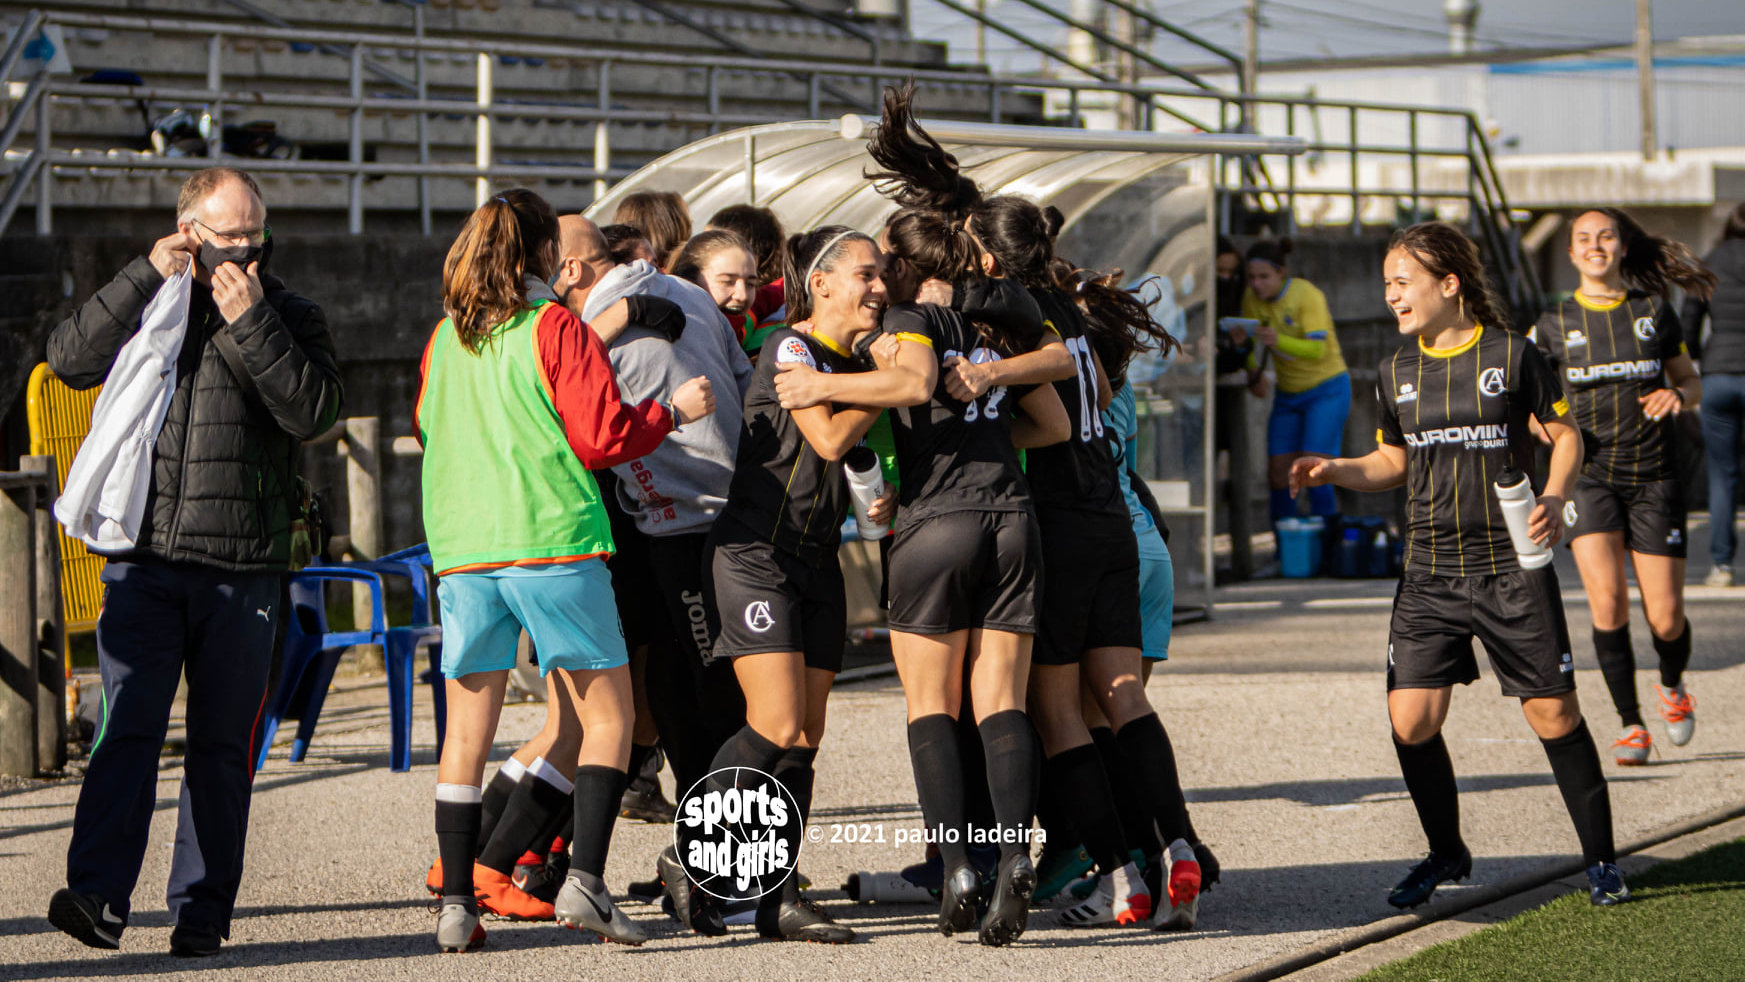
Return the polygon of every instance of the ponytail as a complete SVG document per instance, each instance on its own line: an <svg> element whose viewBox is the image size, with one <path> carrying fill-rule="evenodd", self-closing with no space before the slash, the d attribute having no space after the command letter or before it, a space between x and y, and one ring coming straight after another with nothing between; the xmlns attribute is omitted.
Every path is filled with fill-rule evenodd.
<svg viewBox="0 0 1745 982"><path fill-rule="evenodd" d="M1625 212L1612 206L1586 209L1575 217L1591 213L1604 215L1613 221L1624 252L1620 265L1620 273L1627 284L1651 295L1664 297L1673 284L1705 300L1711 295L1717 283L1717 277L1685 244L1669 238L1650 234ZM1574 235L1574 219L1569 224Z"/></svg>
<svg viewBox="0 0 1745 982"><path fill-rule="evenodd" d="M467 220L447 254L443 269L442 305L466 349L477 354L496 328L527 306L525 279L530 274L543 279L550 276L548 246L558 240L557 214L545 200L532 191L518 188L501 192L485 202Z"/></svg>
<svg viewBox="0 0 1745 982"><path fill-rule="evenodd" d="M1149 305L1138 295L1138 291L1118 287L1123 273L1119 268L1106 273L1067 266L1070 271L1060 286L1083 303L1086 314L1086 332L1113 384L1124 378L1131 361L1140 352L1157 350L1166 355L1182 346L1178 340L1153 318Z"/></svg>
<svg viewBox="0 0 1745 982"><path fill-rule="evenodd" d="M886 233L889 254L905 261L920 279L960 280L968 273L980 274L981 250L974 237L962 224L936 212L912 209L896 212L887 222Z"/></svg>
<svg viewBox="0 0 1745 982"><path fill-rule="evenodd" d="M1458 279L1461 303L1474 324L1503 329L1510 327L1508 309L1496 292L1486 272L1477 246L1466 236L1452 226L1441 222L1425 222L1398 230L1390 238L1387 251L1404 250L1437 279L1452 275Z"/></svg>
<svg viewBox="0 0 1745 982"><path fill-rule="evenodd" d="M867 152L883 170L863 174L874 182L879 192L902 207L929 210L960 220L983 199L980 190L973 180L962 174L959 162L917 123L913 110L915 86L911 80L900 87L885 87L881 122L867 143Z"/></svg>
<svg viewBox="0 0 1745 982"><path fill-rule="evenodd" d="M1012 276L1027 286L1040 288L1052 285L1054 280L1050 270L1055 258L1053 241L1065 219L1057 209L1051 206L1043 208L1026 199L1012 195L999 195L982 200L972 211L967 226L982 248L993 256L1002 274Z"/></svg>

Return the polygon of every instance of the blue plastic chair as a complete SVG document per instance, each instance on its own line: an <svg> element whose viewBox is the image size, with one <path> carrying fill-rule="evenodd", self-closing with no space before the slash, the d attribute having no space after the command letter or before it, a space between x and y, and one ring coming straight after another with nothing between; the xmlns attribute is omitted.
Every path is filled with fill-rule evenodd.
<svg viewBox="0 0 1745 982"><path fill-rule="evenodd" d="M295 715L299 721L298 733L292 744L290 759L296 763L303 759L339 660L347 648L356 645L386 645L382 581L379 573L358 569L311 566L292 574L288 588L290 605L283 613L287 620L279 687L265 713L255 765L257 771L263 767L281 720ZM362 582L368 586L372 597L369 629L338 632L328 630L324 586L329 582Z"/></svg>
<svg viewBox="0 0 1745 982"><path fill-rule="evenodd" d="M299 763L305 755L338 662L348 646L373 643L383 647L390 702L390 769L403 772L411 768L414 668L419 647L429 648L431 666L420 678L431 685L439 757L445 729L445 687L440 671L441 626L431 623L429 551L422 545L373 560L306 568L291 576L291 604L279 690L267 712L257 764L263 767L279 722L292 715L299 719L298 733L291 746L290 761ZM326 625L324 589L327 582L366 582L371 591L371 625L369 631L329 632ZM382 576L403 576L409 581L414 598L409 625L387 626L383 607Z"/></svg>

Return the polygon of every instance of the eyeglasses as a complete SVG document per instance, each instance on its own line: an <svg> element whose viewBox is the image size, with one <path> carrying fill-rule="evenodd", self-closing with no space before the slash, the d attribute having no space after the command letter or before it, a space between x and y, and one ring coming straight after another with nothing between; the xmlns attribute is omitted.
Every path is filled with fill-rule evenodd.
<svg viewBox="0 0 1745 982"><path fill-rule="evenodd" d="M258 229L248 229L228 231L221 231L196 218L190 220L205 229L215 238L233 244L262 245L270 235L271 231L270 226L264 226Z"/></svg>

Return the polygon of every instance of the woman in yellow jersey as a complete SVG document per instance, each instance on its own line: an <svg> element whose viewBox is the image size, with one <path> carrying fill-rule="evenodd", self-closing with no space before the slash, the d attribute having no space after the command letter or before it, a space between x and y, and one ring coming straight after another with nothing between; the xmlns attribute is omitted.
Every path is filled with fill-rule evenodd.
<svg viewBox="0 0 1745 982"><path fill-rule="evenodd" d="M1540 318L1533 338L1564 381L1587 447L1587 461L1563 512L1568 537L1589 601L1595 652L1623 727L1612 754L1619 765L1646 764L1652 739L1644 726L1635 686L1635 660L1630 636L1626 562L1634 570L1659 667L1660 712L1671 744L1688 744L1695 728L1694 704L1682 677L1691 653L1691 629L1684 615L1686 489L1677 465L1679 431L1674 418L1700 401L1702 384L1685 344L1680 321L1666 294L1674 283L1695 296L1708 297L1717 277L1682 244L1648 233L1618 209L1602 208L1578 214L1571 226L1568 258L1581 278L1576 294Z"/></svg>
<svg viewBox="0 0 1745 982"><path fill-rule="evenodd" d="M1242 316L1260 321L1254 337L1266 349L1250 358L1251 371L1264 368L1269 359L1275 370L1278 389L1268 427L1268 475L1272 521L1296 515L1297 507L1288 490L1288 477L1293 460L1305 454L1338 456L1342 449L1342 437L1351 402L1350 380L1323 292L1306 280L1289 275L1286 260L1292 248L1289 238L1259 240L1246 251L1248 288L1242 299ZM1325 516L1338 511L1332 486L1313 487L1308 494L1311 514Z"/></svg>

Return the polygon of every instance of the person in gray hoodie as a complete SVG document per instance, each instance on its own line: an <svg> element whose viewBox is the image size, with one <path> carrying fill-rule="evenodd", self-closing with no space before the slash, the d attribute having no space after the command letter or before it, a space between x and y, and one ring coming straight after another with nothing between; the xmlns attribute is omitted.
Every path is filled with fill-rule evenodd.
<svg viewBox="0 0 1745 982"><path fill-rule="evenodd" d="M706 290L661 272L642 259L608 268L571 261L571 257L602 255L599 229L578 215L560 219L562 261L553 288L563 302L584 320L627 296L655 296L676 304L685 313L683 328L669 332L638 324L605 341L622 396L670 391L670 379L707 375L718 395L717 412L671 434L658 451L614 470L617 502L647 537L646 550L666 621L650 630L645 675L649 706L681 795L706 774L718 747L744 724L744 701L729 663L713 660L710 646L719 629L715 613L704 601L705 540L725 501L735 465L742 420L742 404L753 370L726 320Z"/></svg>

